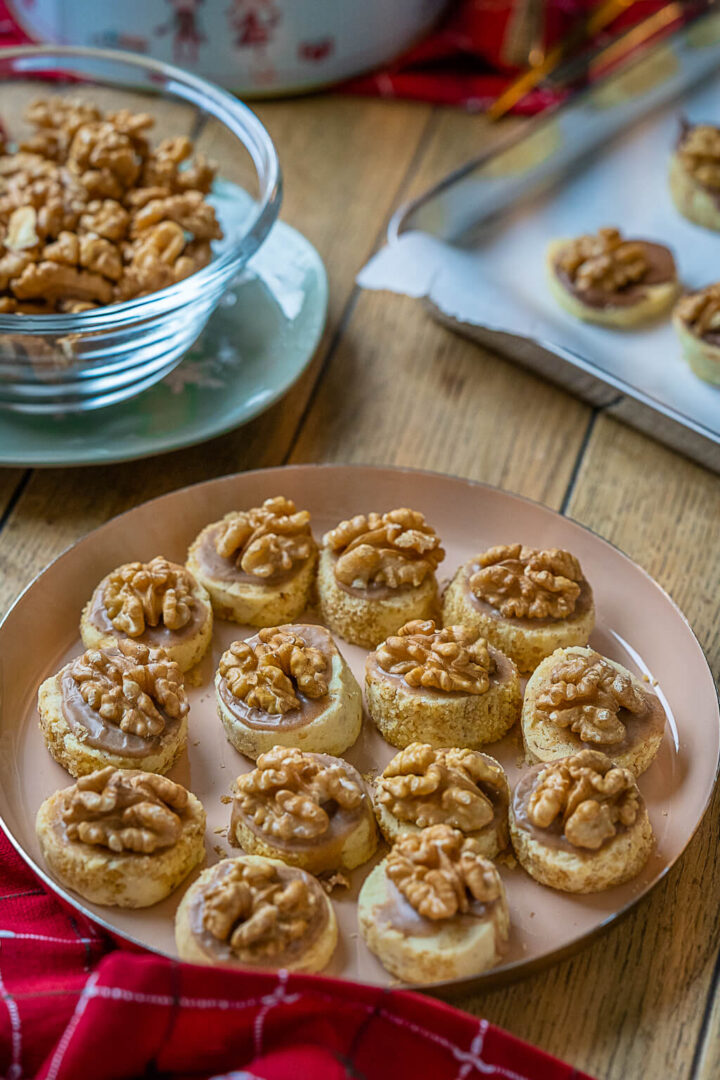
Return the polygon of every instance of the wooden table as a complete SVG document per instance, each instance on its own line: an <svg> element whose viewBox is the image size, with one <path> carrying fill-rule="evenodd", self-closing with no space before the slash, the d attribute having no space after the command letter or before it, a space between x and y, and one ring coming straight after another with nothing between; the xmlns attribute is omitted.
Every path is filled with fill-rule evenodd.
<svg viewBox="0 0 720 1080"><path fill-rule="evenodd" d="M720 479L526 372L437 326L413 301L382 293L362 293L354 284L355 274L383 239L388 218L397 205L470 156L488 137L483 119L412 104L324 97L261 105L257 110L277 143L287 181L283 217L310 237L326 261L331 285L329 324L312 367L283 401L250 425L198 448L123 466L43 471L0 470L0 603L5 608L44 565L76 538L128 507L181 485L240 470L291 462L354 462L408 465L472 477L526 495L571 516L623 548L668 590L686 614L705 649L716 677L720 669ZM621 923L576 956L508 987L461 999L458 1003L605 1080L710 1080L720 1075L720 953L718 827L718 796L693 841L668 878Z"/></svg>

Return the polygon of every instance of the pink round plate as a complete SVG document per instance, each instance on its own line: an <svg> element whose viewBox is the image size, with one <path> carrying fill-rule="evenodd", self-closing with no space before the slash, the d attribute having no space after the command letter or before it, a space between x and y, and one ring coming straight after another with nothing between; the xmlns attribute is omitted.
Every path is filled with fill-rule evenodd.
<svg viewBox="0 0 720 1080"><path fill-rule="evenodd" d="M491 545L521 540L533 546L567 548L578 556L595 593L598 623L590 644L651 681L667 710L669 722L659 756L639 781L657 837L657 848L641 875L625 886L587 897L564 894L536 884L522 869L502 866L512 921L511 947L501 967L453 986L479 986L516 976L569 952L621 916L653 887L682 853L701 820L716 782L720 744L720 721L714 683L702 651L685 618L664 591L624 554L581 526L528 500L470 481L401 469L335 466L298 466L257 471L218 479L163 496L115 518L74 545L40 574L21 596L0 626L0 811L3 826L19 852L52 889L104 927L154 951L174 956L173 916L184 887L153 908L132 911L92 905L60 886L43 864L34 830L35 813L46 796L71 782L66 772L48 756L37 723L36 698L39 683L82 649L78 634L80 611L99 580L116 565L161 554L183 563L188 546L203 526L231 510L257 505L266 498L282 493L310 511L316 537L341 520L361 512L409 506L422 511L439 532L447 553L439 578L449 578L459 563ZM208 811L207 852L209 864L233 852L225 838L230 808L222 801L236 776L252 766L227 743L215 711L212 677L220 655L232 640L252 631L218 621L211 654L199 665L200 685L188 687L191 705L188 753L169 775L195 792ZM340 945L326 973L380 985L394 982L367 949L357 931L355 899L372 862L354 871L350 890L336 889L332 895L340 927ZM346 756L362 773L380 771L394 753L366 718L361 736ZM514 733L486 749L503 763L513 786L523 769L520 737ZM357 677L362 680L365 651L338 641Z"/></svg>

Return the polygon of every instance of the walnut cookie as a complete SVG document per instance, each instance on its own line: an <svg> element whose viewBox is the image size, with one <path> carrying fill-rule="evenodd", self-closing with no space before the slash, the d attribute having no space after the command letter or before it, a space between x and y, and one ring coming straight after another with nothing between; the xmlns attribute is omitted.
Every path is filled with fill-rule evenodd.
<svg viewBox="0 0 720 1080"><path fill-rule="evenodd" d="M437 585L435 572L444 555L439 538L420 512L401 508L381 514L358 515L341 523L324 535L318 570L318 594L323 621L332 630L353 644L372 649L408 621L434 616L437 604Z"/></svg>
<svg viewBox="0 0 720 1080"><path fill-rule="evenodd" d="M332 904L319 882L308 873L277 860L248 855L233 859L225 859L203 872L185 893L176 913L175 934L179 957L185 961L209 965L223 965L317 973L326 967L336 948L338 935L337 924Z"/></svg>
<svg viewBox="0 0 720 1080"><path fill-rule="evenodd" d="M720 230L720 127L708 124L692 125L683 120L677 144L670 160L669 185L674 204L682 215L695 223L712 230Z"/></svg>
<svg viewBox="0 0 720 1080"><path fill-rule="evenodd" d="M679 284L673 255L667 247L645 240L623 238L618 228L600 228L597 233L551 242L547 252L547 267L550 289L558 303L573 316L582 320L617 328L626 328L655 319L669 309L678 293Z"/></svg>
<svg viewBox="0 0 720 1080"><path fill-rule="evenodd" d="M204 528L188 550L187 568L208 592L217 617L252 626L265 627L292 622L308 607L313 589L317 559L317 547L310 529L310 514L298 509L291 500L278 496L264 501L261 507L231 513Z"/></svg>
<svg viewBox="0 0 720 1080"><path fill-rule="evenodd" d="M547 656L560 647L586 644L595 625L595 612L592 590L577 559L569 552L553 548L540 550L515 543L496 546L475 556L460 567L444 593L442 609L445 624L457 623L472 629L513 660L521 672L531 672Z"/></svg>
<svg viewBox="0 0 720 1080"><path fill-rule="evenodd" d="M657 696L627 669L590 648L577 646L558 650L540 664L528 681L523 704L522 725L526 756L530 762L548 762L571 754L584 748L599 750L609 755L617 765L629 769L636 777L645 771L653 761L661 745L666 721L665 712Z"/></svg>
<svg viewBox="0 0 720 1080"><path fill-rule="evenodd" d="M390 844L405 834L416 834L426 827L442 824L455 828L475 841L480 854L491 860L506 847L508 840L508 826L507 822L509 795L508 781L502 766L493 758L478 751L453 747L436 749L428 744L413 743L396 755L374 782L373 800L380 831Z"/></svg>
<svg viewBox="0 0 720 1080"><path fill-rule="evenodd" d="M705 288L682 297L673 309L673 326L679 339L684 357L694 374L709 383L720 385L720 283L715 283Z"/></svg>
<svg viewBox="0 0 720 1080"><path fill-rule="evenodd" d="M631 880L642 870L654 846L653 830L633 773L616 765L604 754L595 750L584 749L570 756L532 767L517 784L510 807L510 831L513 847L520 863L535 880L552 888L573 893L589 893L601 891Z"/></svg>
<svg viewBox="0 0 720 1080"><path fill-rule="evenodd" d="M476 841L445 825L439 824L399 838L386 858L370 873L362 887L358 902L359 926L367 945L391 974L409 983L425 983L462 978L481 973L500 962L509 934L509 914L504 889L496 867L481 855Z"/></svg>
<svg viewBox="0 0 720 1080"><path fill-rule="evenodd" d="M241 847L245 852L277 859L315 874L336 870L351 870L372 858L377 845L377 836L372 804L361 776L348 762L330 755L306 753L297 749L278 746L259 757L255 770L238 777L233 789L233 806L228 836L231 843Z"/></svg>
<svg viewBox="0 0 720 1080"><path fill-rule="evenodd" d="M184 567L157 556L147 563L136 562L125 564L114 570L101 581L83 610L80 627L82 641L87 649L103 649L128 638L151 647L161 647L184 673L200 661L210 645L213 625L212 607L207 592Z"/></svg>
<svg viewBox="0 0 720 1080"><path fill-rule="evenodd" d="M162 774L168 772L186 746L188 702L179 667L162 649L152 649L128 639L106 648L89 650L67 664L55 675L45 680L39 689L38 702L41 729L51 755L74 777L86 775L108 765Z"/></svg>
<svg viewBox="0 0 720 1080"><path fill-rule="evenodd" d="M414 620L402 627L367 656L365 689L369 712L382 735L392 745L402 748L419 741L438 747L449 746L475 748L501 738L519 718L522 698L518 674L514 663L469 628L453 625L438 630L433 620Z"/></svg>
<svg viewBox="0 0 720 1080"><path fill-rule="evenodd" d="M362 727L362 693L349 667L337 648L328 630L319 625L290 624L284 626L265 628L246 640L233 642L221 658L215 679L217 709L228 739L239 752L253 759L277 746L294 747L317 753L341 754L356 741Z"/></svg>
<svg viewBox="0 0 720 1080"><path fill-rule="evenodd" d="M79 779L74 785L57 792L44 801L37 814L36 831L44 858L59 881L92 902L102 905L137 908L150 906L167 897L205 857L205 813L198 799L183 787L162 776L135 770L115 769L110 766Z"/></svg>

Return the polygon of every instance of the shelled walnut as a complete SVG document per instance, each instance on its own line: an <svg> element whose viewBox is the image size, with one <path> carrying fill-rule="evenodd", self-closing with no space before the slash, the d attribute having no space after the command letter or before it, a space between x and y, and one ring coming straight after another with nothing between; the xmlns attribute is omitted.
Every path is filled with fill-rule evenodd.
<svg viewBox="0 0 720 1080"><path fill-rule="evenodd" d="M297 749L278 746L257 758L257 768L237 778L234 795L239 808L262 831L280 840L317 838L325 834L330 826L330 815L338 808L345 811L359 810L366 794L341 763L325 763L317 755L304 753Z"/></svg>
<svg viewBox="0 0 720 1080"><path fill-rule="evenodd" d="M683 322L696 337L702 337L708 333L720 333L720 283L715 283L702 290L688 294L680 299L675 308L675 316Z"/></svg>
<svg viewBox="0 0 720 1080"><path fill-rule="evenodd" d="M138 637L149 627L155 627L162 623L168 630L180 630L191 621L195 604L193 594L193 579L183 567L170 562L158 555L148 563L135 562L123 565L109 575L103 591L103 602L108 616L115 629L131 637Z"/></svg>
<svg viewBox="0 0 720 1080"><path fill-rule="evenodd" d="M212 256L210 241L223 235L207 196L216 168L198 154L192 162L193 145L186 136L164 139L153 149L147 138L155 120L147 114L135 114L125 109L105 114L91 103L57 96L32 102L25 117L36 130L11 153L5 143L0 154L0 297L3 313L25 313L30 302L41 312L77 311L130 299L176 283L207 264Z"/></svg>
<svg viewBox="0 0 720 1080"><path fill-rule="evenodd" d="M308 876L285 867L281 868L266 862L256 862L235 863L205 894L203 906L203 926L216 940L229 946L239 959L250 963L277 957L306 935L314 922L321 917L321 899Z"/></svg>
<svg viewBox="0 0 720 1080"><path fill-rule="evenodd" d="M490 656L486 640L462 626L452 626L437 630L434 620L415 620L408 623L378 647L376 655L378 665L388 673L402 676L409 686L431 688L447 692L463 692L473 694L484 694L489 688L491 674L495 666Z"/></svg>
<svg viewBox="0 0 720 1080"><path fill-rule="evenodd" d="M712 189L720 189L720 128L706 124L698 124L687 129L682 136L677 152L685 169L699 184Z"/></svg>
<svg viewBox="0 0 720 1080"><path fill-rule="evenodd" d="M617 228L600 228L596 234L586 234L569 241L564 245L557 263L558 268L567 275L577 290L599 289L610 294L642 280L648 272L649 267L642 243L625 240Z"/></svg>
<svg viewBox="0 0 720 1080"><path fill-rule="evenodd" d="M501 888L498 873L492 863L479 854L476 842L446 825L433 825L420 833L403 835L396 842L388 855L386 874L420 915L433 920L447 919L468 911L472 902L489 903L501 897Z"/></svg>
<svg viewBox="0 0 720 1080"><path fill-rule="evenodd" d="M493 547L475 559L479 567L469 578L470 589L477 598L496 608L504 617L562 619L573 614L580 593L583 576L579 561L570 553L561 549L538 550L517 543Z"/></svg>
<svg viewBox="0 0 720 1080"><path fill-rule="evenodd" d="M618 826L630 826L635 822L639 809L639 792L633 775L628 769L618 767L602 752L591 750L583 750L569 757L547 765L541 772L528 802L527 813L530 822L538 828L548 828L557 818L561 820L566 838L573 845L584 849L597 850L608 840L615 836Z"/></svg>
<svg viewBox="0 0 720 1080"><path fill-rule="evenodd" d="M316 546L310 530L310 514L306 511L298 511L293 501L281 496L265 500L261 507L227 514L215 540L216 550L221 557L234 560L237 567L246 573L264 579L289 573L297 564L306 560L315 552Z"/></svg>
<svg viewBox="0 0 720 1080"><path fill-rule="evenodd" d="M334 569L336 579L345 585L364 588L371 584L385 585L390 588L420 585L428 575L433 573L445 555L436 532L426 521L422 513L404 507L381 514L358 515L341 523L323 537L323 542L337 557Z"/></svg>
<svg viewBox="0 0 720 1080"><path fill-rule="evenodd" d="M619 714L623 708L636 716L646 712L646 702L628 674L619 671L596 652L589 655L571 655L554 667L550 674L550 685L539 693L536 700L536 709L561 728L569 728L585 742L607 745L623 742L627 730Z"/></svg>
<svg viewBox="0 0 720 1080"><path fill-rule="evenodd" d="M507 785L502 768L478 751L457 748L437 749L423 743L412 743L396 755L376 781L376 800L399 820L422 828L443 823L466 832L477 831L490 824L495 816L493 799L507 801Z"/></svg>
<svg viewBox="0 0 720 1080"><path fill-rule="evenodd" d="M82 778L67 792L62 809L62 816L69 839L104 847L114 852L129 851L150 855L156 850L173 846L180 837L182 829L181 815L187 805L188 798L185 789L162 776L114 768L110 766Z"/></svg>
<svg viewBox="0 0 720 1080"><path fill-rule="evenodd" d="M189 707L179 668L162 649L152 649L130 640L121 640L115 650L88 650L69 665L69 675L78 688L83 700L108 723L117 725L124 731L143 737L157 736L165 729L166 718L178 720L187 714Z"/></svg>
<svg viewBox="0 0 720 1080"><path fill-rule="evenodd" d="M254 642L237 641L222 655L219 666L220 676L225 679L231 694L251 707L261 709L272 714L282 714L301 707L298 692L311 699L323 698L328 692L328 659L322 651L310 645L302 635L291 630L269 627L260 630Z"/></svg>

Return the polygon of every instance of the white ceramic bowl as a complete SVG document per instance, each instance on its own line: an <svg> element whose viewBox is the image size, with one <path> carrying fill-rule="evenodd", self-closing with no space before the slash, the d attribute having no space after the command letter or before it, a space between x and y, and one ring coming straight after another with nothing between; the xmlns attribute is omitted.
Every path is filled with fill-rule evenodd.
<svg viewBox="0 0 720 1080"><path fill-rule="evenodd" d="M34 41L130 49L189 69L243 95L277 94L305 90L345 79L383 64L409 47L430 28L446 4L446 0L234 0L168 0L164 3L141 0L95 0L91 3L68 3L61 0L34 0L31 6L17 0L7 4L15 21Z"/></svg>

